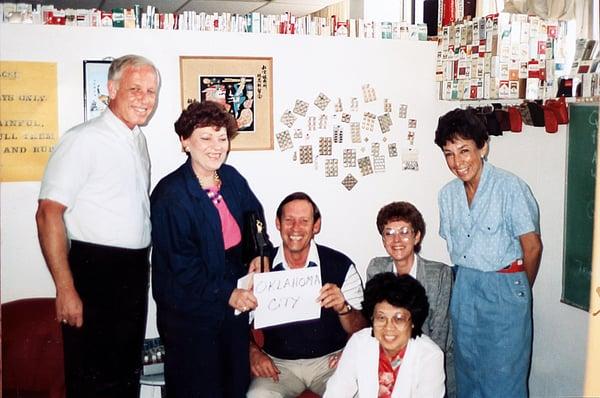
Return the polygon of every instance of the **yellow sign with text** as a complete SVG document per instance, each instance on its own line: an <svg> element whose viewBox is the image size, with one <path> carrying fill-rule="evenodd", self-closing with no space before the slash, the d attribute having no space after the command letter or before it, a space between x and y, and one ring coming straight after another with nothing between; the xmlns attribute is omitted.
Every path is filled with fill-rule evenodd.
<svg viewBox="0 0 600 398"><path fill-rule="evenodd" d="M56 63L8 61L0 61L0 182L35 181L41 180L46 163L58 139L57 100L57 68Z"/></svg>

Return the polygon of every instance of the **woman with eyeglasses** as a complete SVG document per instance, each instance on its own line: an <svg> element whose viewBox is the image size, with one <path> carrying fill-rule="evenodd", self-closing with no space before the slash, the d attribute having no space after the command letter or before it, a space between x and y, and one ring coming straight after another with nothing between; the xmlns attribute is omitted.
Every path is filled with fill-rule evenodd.
<svg viewBox="0 0 600 398"><path fill-rule="evenodd" d="M424 259L419 254L425 233L425 223L421 214L415 206L407 202L392 202L381 208L377 216L377 228L382 237L382 243L389 256L377 257L373 258L368 265L366 273L368 281L378 274L385 272L392 272L399 275L407 274L418 280L425 289L429 304L429 310L423 326L423 332L428 336L441 348L445 355L446 381L447 397L455 397L455 386L453 352L452 335L450 328L449 306L453 281L452 269L445 264Z"/></svg>
<svg viewBox="0 0 600 398"><path fill-rule="evenodd" d="M324 398L333 398L359 396L363 398L439 398L444 397L444 355L440 349L422 330L429 308L426 292L422 285L410 275L385 272L374 276L366 285L362 307L363 316L371 322L372 327L364 329L352 335L344 350L337 368L328 382Z"/></svg>

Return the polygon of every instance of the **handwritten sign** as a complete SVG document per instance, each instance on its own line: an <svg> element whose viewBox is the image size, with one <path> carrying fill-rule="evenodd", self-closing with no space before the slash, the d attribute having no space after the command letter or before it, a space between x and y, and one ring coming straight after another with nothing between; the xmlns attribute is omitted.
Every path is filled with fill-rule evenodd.
<svg viewBox="0 0 600 398"><path fill-rule="evenodd" d="M316 301L322 285L320 270L317 266L308 268L255 274L253 291L258 301L258 305L255 311L254 325L256 329L293 322L319 318L321 309L320 304Z"/></svg>
<svg viewBox="0 0 600 398"><path fill-rule="evenodd" d="M58 139L57 104L57 67L55 63L33 62L0 61L0 182L29 181L37 181L41 179L47 161Z"/></svg>

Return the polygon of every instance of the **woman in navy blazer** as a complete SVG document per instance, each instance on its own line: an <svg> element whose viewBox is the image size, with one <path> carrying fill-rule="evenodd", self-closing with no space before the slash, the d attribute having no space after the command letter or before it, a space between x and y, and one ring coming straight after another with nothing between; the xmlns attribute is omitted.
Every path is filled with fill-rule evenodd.
<svg viewBox="0 0 600 398"><path fill-rule="evenodd" d="M229 143L237 131L236 119L215 102L194 103L182 112L174 127L189 158L184 164L160 181L151 195L152 249L152 275L153 295L157 305L157 322L160 335L165 348L165 378L168 397L244 397L249 383L248 338L248 311L256 307L256 299L250 290L236 288L237 279L247 273L248 269L244 264L241 247L241 230L245 212L255 212L264 221L262 206L245 180L235 168L224 164L229 150ZM259 258L254 258L248 267L258 270ZM242 315L235 315L234 310L240 311Z"/></svg>

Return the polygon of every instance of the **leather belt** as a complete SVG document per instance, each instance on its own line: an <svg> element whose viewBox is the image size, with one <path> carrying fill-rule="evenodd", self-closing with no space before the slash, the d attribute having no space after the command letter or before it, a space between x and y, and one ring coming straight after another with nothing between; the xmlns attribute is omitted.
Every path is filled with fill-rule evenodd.
<svg viewBox="0 0 600 398"><path fill-rule="evenodd" d="M507 266L501 269L496 271L496 272L501 273L509 273L524 272L525 270L522 259L517 259Z"/></svg>

